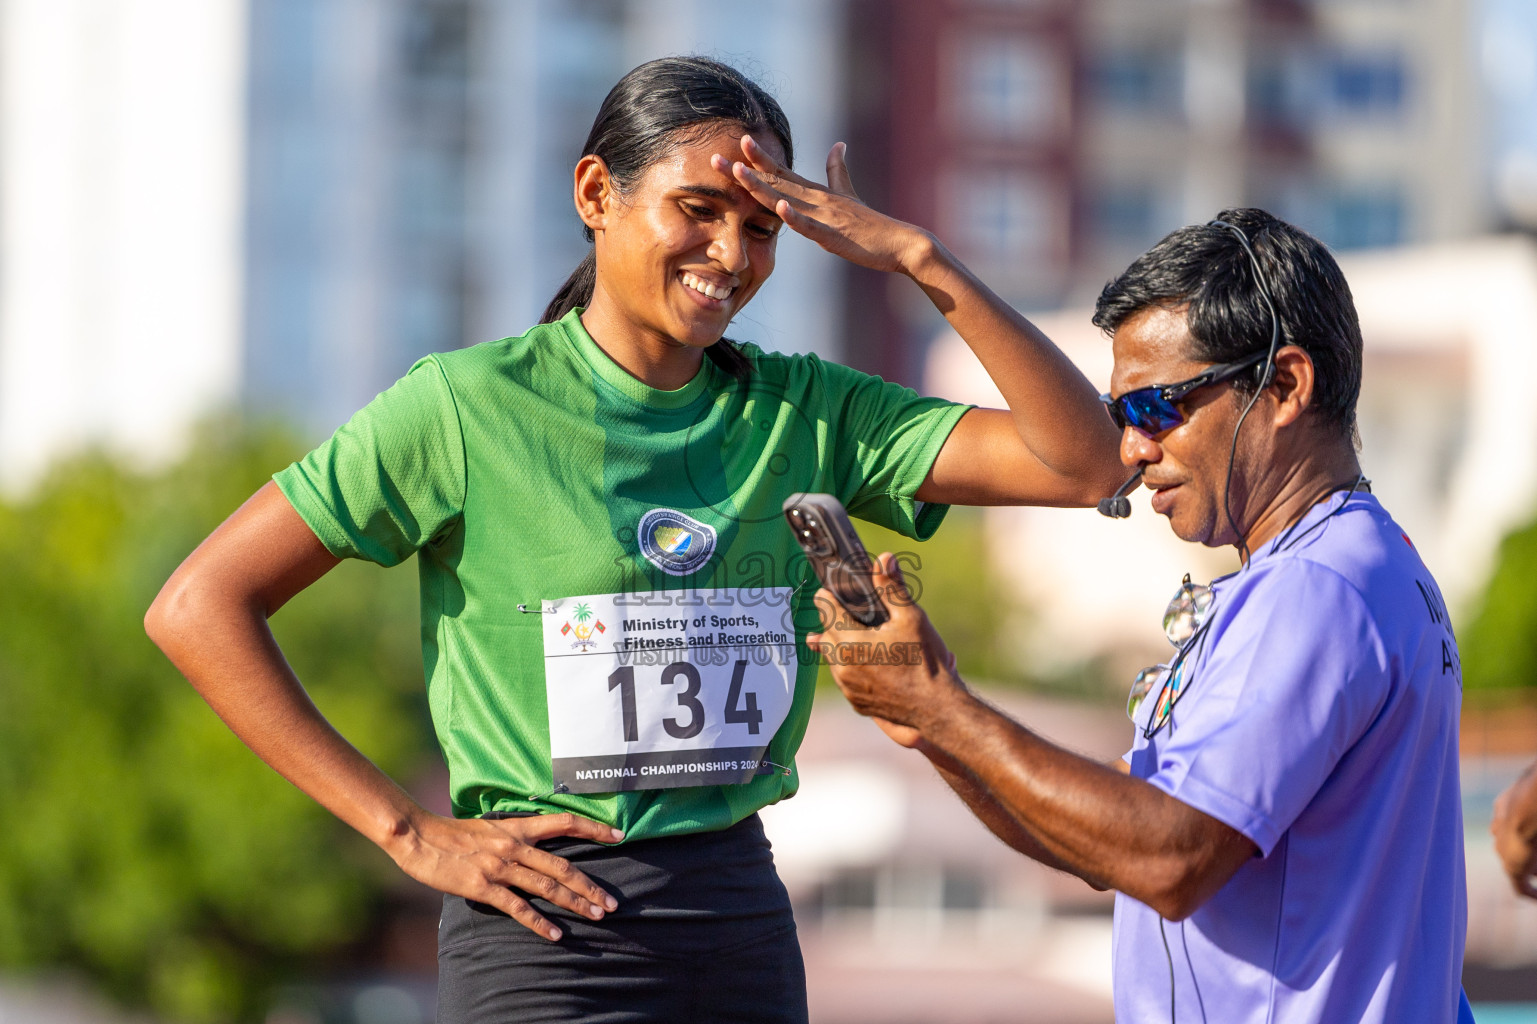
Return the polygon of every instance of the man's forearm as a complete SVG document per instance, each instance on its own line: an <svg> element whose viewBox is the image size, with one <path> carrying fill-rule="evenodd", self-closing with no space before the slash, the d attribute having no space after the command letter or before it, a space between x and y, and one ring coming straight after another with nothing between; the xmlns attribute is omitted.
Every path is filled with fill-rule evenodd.
<svg viewBox="0 0 1537 1024"><path fill-rule="evenodd" d="M958 763L934 747L924 744L919 748L930 760L939 775L963 801L973 813L995 836L1015 850L1051 868L1078 876L1091 886L1101 890L1109 888L1093 879L1085 877L1050 851L1016 818L1009 813L993 796Z"/></svg>
<svg viewBox="0 0 1537 1024"><path fill-rule="evenodd" d="M926 656L898 665L875 665L835 659L830 663L835 682L856 710L910 736L900 741L909 746L926 744L942 756L942 765L981 791L981 818L1006 841L1086 879L1127 893L1170 919L1183 919L1213 894L1257 851L1254 843L1232 827L1141 780L1048 743L981 700L955 675L954 661L926 616L914 603L889 555L884 555L872 572L874 584L903 599L891 601L891 620L876 633L891 642L919 643ZM859 635L844 631L835 619L825 632L808 636L808 644L834 646ZM979 797L964 785L957 789L963 799ZM818 591L818 602L835 600L827 591Z"/></svg>
<svg viewBox="0 0 1537 1024"><path fill-rule="evenodd" d="M1047 856L1038 858L1091 882L1117 889L1147 903L1170 919L1185 916L1220 887L1254 850L1252 843L1223 824L1192 809L1145 782L1051 744L968 693L959 693L919 726L925 741L979 790L1004 819L1005 841L1019 829Z"/></svg>

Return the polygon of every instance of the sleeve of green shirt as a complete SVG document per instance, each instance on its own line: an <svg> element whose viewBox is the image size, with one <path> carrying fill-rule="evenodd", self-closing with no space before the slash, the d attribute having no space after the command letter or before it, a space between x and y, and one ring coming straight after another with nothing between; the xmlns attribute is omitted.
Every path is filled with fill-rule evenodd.
<svg viewBox="0 0 1537 1024"><path fill-rule="evenodd" d="M452 391L437 360L430 356L418 362L407 375L359 411L326 442L273 477L281 491L330 552L339 557L361 558L388 566L400 563L452 525L462 511L465 491L465 461L463 439Z"/></svg>
<svg viewBox="0 0 1537 1024"><path fill-rule="evenodd" d="M916 501L914 497L958 420L972 407L921 396L911 389L835 363L823 363L828 403L834 415L833 463L841 498L851 514L919 540L927 539L937 530L950 506Z"/></svg>

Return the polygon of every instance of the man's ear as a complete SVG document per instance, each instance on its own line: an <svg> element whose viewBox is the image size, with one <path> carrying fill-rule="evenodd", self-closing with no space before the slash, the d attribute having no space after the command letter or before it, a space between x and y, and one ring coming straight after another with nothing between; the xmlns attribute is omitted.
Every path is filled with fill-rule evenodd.
<svg viewBox="0 0 1537 1024"><path fill-rule="evenodd" d="M582 157L576 166L574 176L574 201L579 217L587 228L597 232L604 228L616 194L609 170L601 157L590 154Z"/></svg>
<svg viewBox="0 0 1537 1024"><path fill-rule="evenodd" d="M1276 428L1284 427L1296 422L1310 408L1316 377L1315 368L1311 358L1305 350L1295 345L1285 345L1278 350L1275 357L1275 370L1270 388L1277 398L1273 421Z"/></svg>

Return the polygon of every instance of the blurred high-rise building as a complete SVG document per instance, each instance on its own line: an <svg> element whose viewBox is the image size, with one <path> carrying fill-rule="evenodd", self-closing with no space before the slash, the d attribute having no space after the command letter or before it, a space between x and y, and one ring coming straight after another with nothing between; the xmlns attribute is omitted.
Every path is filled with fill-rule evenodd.
<svg viewBox="0 0 1537 1024"><path fill-rule="evenodd" d="M1527 0L1480 0L1480 22L1476 45L1488 97L1487 134L1490 185L1498 217L1507 224L1537 231L1537 4Z"/></svg>
<svg viewBox="0 0 1537 1024"><path fill-rule="evenodd" d="M1444 240L1470 235L1486 227L1489 215L1481 200L1476 90L1469 40L1473 27L1468 0L1274 0L1244 3L1155 0L1095 0L1086 32L1089 135L1085 147L1088 222L1084 231L1101 275L1168 227L1211 218L1223 205L1263 205L1341 250ZM1160 88L1137 89L1141 82L1161 82ZM1137 92L1159 98L1139 103Z"/></svg>
<svg viewBox="0 0 1537 1024"><path fill-rule="evenodd" d="M16 485L33 479L58 452L105 439L135 453L163 453L173 449L188 420L238 393L243 150L241 104L245 63L243 10L234 0L0 0L0 482Z"/></svg>
<svg viewBox="0 0 1537 1024"><path fill-rule="evenodd" d="M885 178L871 188L898 214L931 225L1001 293L1027 310L1083 303L1136 254L1179 225L1207 220L1226 206L1262 205L1343 250L1445 240L1478 233L1493 224L1485 184L1478 82L1473 55L1475 0L851 0L856 77L851 84L851 135L870 140ZM858 322L868 333L902 331L908 350L888 353L881 369L910 374L936 321L919 305L887 301L881 318L863 313ZM869 302L889 295L877 282L864 281Z"/></svg>
<svg viewBox="0 0 1537 1024"><path fill-rule="evenodd" d="M821 101L837 92L829 78L837 45L834 2L799 0L756 11L711 9L696 0L527 0L263 0L251 3L243 394L255 408L281 411L310 427L332 427L427 352L519 333L531 325L587 248L571 203L572 170L602 97L626 70L646 59L670 53L704 53L742 64L784 101L804 152L829 144L836 106ZM814 254L791 242L773 280L732 334L770 347L832 351L831 283L807 261Z"/></svg>
<svg viewBox="0 0 1537 1024"><path fill-rule="evenodd" d="M0 485L24 486L58 454L94 442L149 456L171 453L198 416L229 407L288 418L313 438L329 430L427 353L523 332L587 248L571 203L571 172L603 95L628 68L657 55L699 53L730 61L761 80L784 104L807 162L819 168L839 117L840 0L793 0L751 8L665 0L0 0ZM732 336L774 348L837 352L836 280L809 242L786 239L774 277L733 327Z"/></svg>
<svg viewBox="0 0 1537 1024"><path fill-rule="evenodd" d="M421 353L464 343L473 270L467 246L467 176L472 138L471 5L465 0L256 0L248 9L242 352L241 396L254 408L284 414L305 423L335 422L363 403Z"/></svg>
<svg viewBox="0 0 1537 1024"><path fill-rule="evenodd" d="M585 251L570 199L570 172L602 95L627 68L659 54L706 53L741 65L782 99L795 130L800 168L818 179L828 145L847 138L855 186L872 205L935 230L1004 296L1028 311L1084 302L1131 257L1169 230L1235 204L1266 205L1344 250L1448 239L1516 221L1536 142L1530 128L1537 58L1500 24L1525 21L1526 0L792 0L728 6L691 0L0 0L0 482L25 482L57 452L102 438L133 451L169 451L197 414L232 405L291 418L313 436L331 428L427 352L522 332ZM787 234L774 278L733 326L731 335L775 348L818 351L914 384L939 316L908 282L847 267Z"/></svg>

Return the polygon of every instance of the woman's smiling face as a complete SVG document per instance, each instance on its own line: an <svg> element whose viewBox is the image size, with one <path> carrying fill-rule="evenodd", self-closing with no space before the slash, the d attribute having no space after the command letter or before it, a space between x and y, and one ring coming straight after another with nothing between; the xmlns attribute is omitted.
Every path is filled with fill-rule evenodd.
<svg viewBox="0 0 1537 1024"><path fill-rule="evenodd" d="M626 192L618 193L600 160L587 156L577 167L576 196L579 213L595 234L597 276L591 308L602 308L608 325L684 346L704 348L720 340L735 313L745 305L773 270L780 220L727 175L712 168L711 157L718 152L729 161L745 161L740 145L742 126L726 121L718 129L680 143L652 164ZM776 159L783 159L782 147L769 135L761 143Z"/></svg>

